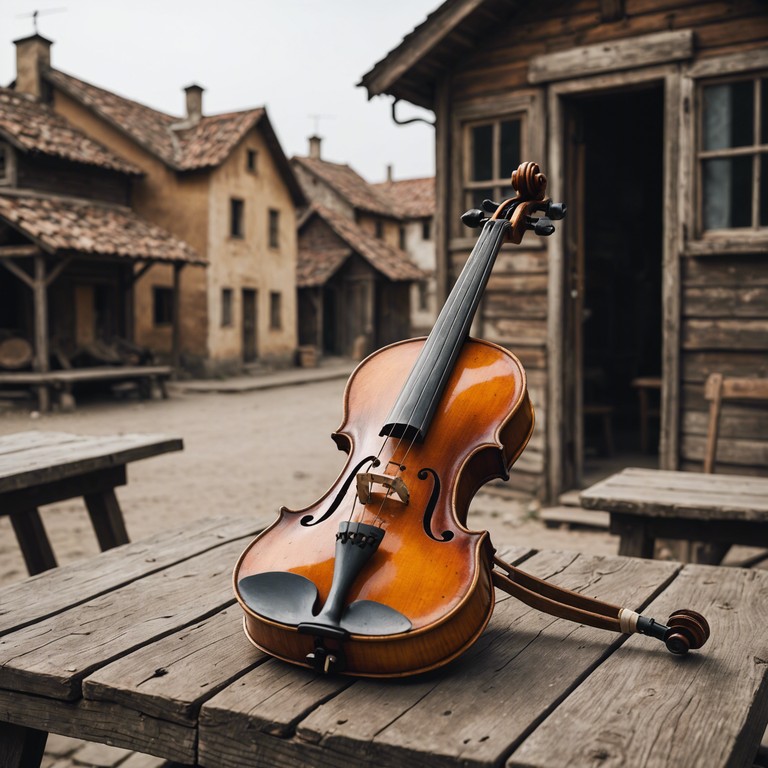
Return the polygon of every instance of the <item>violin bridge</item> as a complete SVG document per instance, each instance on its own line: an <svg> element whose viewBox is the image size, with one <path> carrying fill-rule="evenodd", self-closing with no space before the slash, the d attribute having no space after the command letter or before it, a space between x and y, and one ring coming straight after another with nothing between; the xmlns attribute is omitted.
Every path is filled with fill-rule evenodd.
<svg viewBox="0 0 768 768"><path fill-rule="evenodd" d="M405 483L402 478L378 473L367 472L365 473L358 473L356 477L357 487L357 494L362 504L367 504L371 499L374 485L380 485L392 492L404 505L408 505L409 501L409 492Z"/></svg>

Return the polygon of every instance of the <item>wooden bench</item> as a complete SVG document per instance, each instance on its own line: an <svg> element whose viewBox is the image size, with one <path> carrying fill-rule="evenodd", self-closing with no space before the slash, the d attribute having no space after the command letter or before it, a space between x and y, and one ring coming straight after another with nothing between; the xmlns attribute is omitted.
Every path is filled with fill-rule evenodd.
<svg viewBox="0 0 768 768"><path fill-rule="evenodd" d="M157 392L160 397L167 398L166 381L171 377L173 370L170 366L155 365L151 366L100 366L43 372L0 372L0 386L18 387L22 385L28 385L36 389L45 388L55 394L61 409L66 410L76 407L72 388L79 383L97 381L136 382L142 396L148 399ZM50 399L38 398L41 403Z"/></svg>
<svg viewBox="0 0 768 768"><path fill-rule="evenodd" d="M148 753L184 764L218 768L309 765L396 768L407 766L455 767L605 765L748 766L768 721L766 646L768 642L768 572L623 558L534 551L524 547L503 550L504 557L553 582L663 618L682 605L701 611L710 620L712 635L704 649L684 659L670 655L660 643L639 635L621 636L544 615L502 594L487 630L464 656L443 669L414 679L376 681L317 675L265 656L245 640L241 612L233 600L231 576L235 560L259 528L271 521L271 514L259 519L202 521L21 582L0 591L0 763L7 768L36 767L49 731Z"/></svg>
<svg viewBox="0 0 768 768"><path fill-rule="evenodd" d="M82 436L65 433L31 431L0 436L0 515L9 515L29 573L34 574L56 566L56 560L39 513L38 507L72 498L83 497L100 546L103 551L129 541L120 507L115 494L115 487L128 483L126 465L130 462L184 448L181 439L149 434L129 434L98 436Z"/></svg>

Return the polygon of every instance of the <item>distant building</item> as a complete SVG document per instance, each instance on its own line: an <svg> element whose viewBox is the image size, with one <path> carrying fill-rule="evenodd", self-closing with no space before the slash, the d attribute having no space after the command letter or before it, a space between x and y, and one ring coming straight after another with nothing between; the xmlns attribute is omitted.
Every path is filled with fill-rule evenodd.
<svg viewBox="0 0 768 768"><path fill-rule="evenodd" d="M171 313L174 278L179 280L181 360L185 367L199 374L235 371L257 360L276 364L292 362L297 344L295 275L297 262L296 209L305 199L263 108L210 116L203 115L203 89L195 84L186 88L187 114L182 118L171 116L75 78L50 66L50 41L37 35L16 42L18 69L16 91L29 93L136 169L129 200L133 211L182 239L210 265L204 270L177 272L157 259L136 283L134 313L135 341L168 356L172 351Z"/></svg>
<svg viewBox="0 0 768 768"><path fill-rule="evenodd" d="M16 349L31 348L33 360L20 355L12 368L32 365L37 372L46 373L52 365L67 368L78 353L85 354L93 345L118 339L132 341L134 295L148 266L156 263L179 275L187 265L198 265L189 272L204 273L205 258L183 241L128 207L132 186L143 177L142 169L91 139L56 112L20 77L15 91L0 87L0 342L14 341ZM47 388L40 387L40 408L48 408ZM25 41L46 50L40 38ZM168 315L169 333L173 337L173 315Z"/></svg>
<svg viewBox="0 0 768 768"><path fill-rule="evenodd" d="M434 319L434 250L431 239L431 225L434 206L433 179L421 179L371 185L348 165L329 162L320 158L321 139L310 137L309 157L294 157L290 162L312 207L299 226L299 319L301 344L314 344L327 353L362 356L387 343L428 331Z"/></svg>

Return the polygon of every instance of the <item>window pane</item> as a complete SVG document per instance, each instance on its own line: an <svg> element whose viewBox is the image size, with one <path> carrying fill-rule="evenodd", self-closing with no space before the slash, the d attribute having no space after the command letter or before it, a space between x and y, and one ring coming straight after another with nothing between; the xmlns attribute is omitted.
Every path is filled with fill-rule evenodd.
<svg viewBox="0 0 768 768"><path fill-rule="evenodd" d="M703 196L704 200L703 223L705 229L713 229L743 227L751 227L752 175L752 157L736 157L738 158L705 160L703 164Z"/></svg>
<svg viewBox="0 0 768 768"><path fill-rule="evenodd" d="M761 107L760 114L761 136L761 144L768 144L768 79L761 79Z"/></svg>
<svg viewBox="0 0 768 768"><path fill-rule="evenodd" d="M520 154L521 154L520 145L521 121L517 118L516 120L504 121L501 124L501 135L500 160L501 166L498 170L496 178L504 179L510 177L512 173L519 165L521 161Z"/></svg>
<svg viewBox="0 0 768 768"><path fill-rule="evenodd" d="M472 165L470 178L474 181L488 180L493 178L492 158L493 152L493 125L488 125L476 126L472 128L471 136L472 138Z"/></svg>
<svg viewBox="0 0 768 768"><path fill-rule="evenodd" d="M735 83L709 86L703 89L704 102L703 109L703 127L704 149L709 150L729 148L753 144L754 98L753 80Z"/></svg>
<svg viewBox="0 0 768 768"><path fill-rule="evenodd" d="M465 201L465 209L474 209L481 208L483 199L495 199L495 192L494 188L480 188L467 191Z"/></svg>

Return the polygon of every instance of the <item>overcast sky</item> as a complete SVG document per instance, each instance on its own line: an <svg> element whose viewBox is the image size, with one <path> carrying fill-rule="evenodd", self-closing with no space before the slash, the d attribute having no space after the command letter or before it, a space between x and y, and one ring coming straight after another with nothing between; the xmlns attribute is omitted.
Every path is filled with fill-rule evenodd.
<svg viewBox="0 0 768 768"><path fill-rule="evenodd" d="M8 85L15 77L15 47L12 40L33 34L32 10L39 9L38 32L52 41L52 66L82 79L171 114L184 114L183 87L195 81L204 87L204 112L209 114L265 105L286 155L307 155L307 138L316 130L323 139L323 159L348 163L371 182L385 179L387 164L393 164L395 178L411 178L434 174L434 128L421 123L398 127L391 119L391 97L377 97L368 102L365 90L357 85L363 74L400 43L401 39L441 4L441 0L173 0L1 0L0 5L0 85ZM398 118L433 115L403 102L398 105Z"/></svg>

